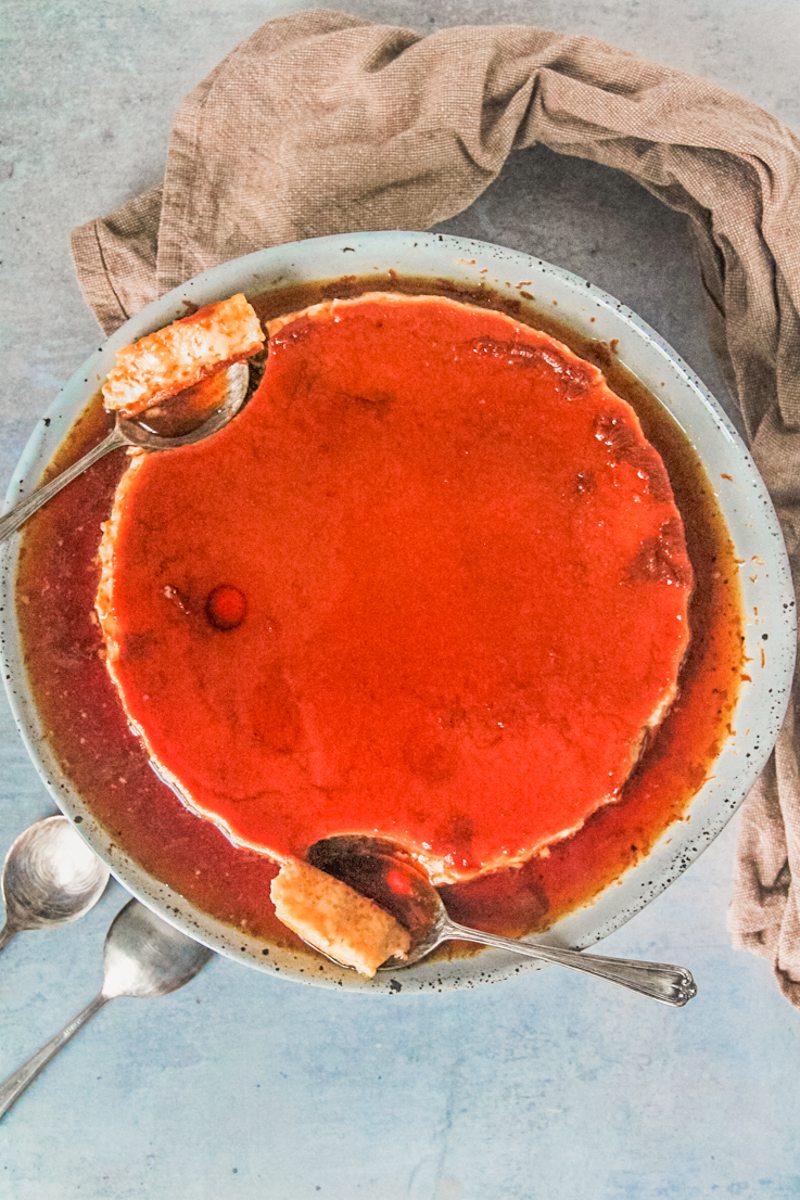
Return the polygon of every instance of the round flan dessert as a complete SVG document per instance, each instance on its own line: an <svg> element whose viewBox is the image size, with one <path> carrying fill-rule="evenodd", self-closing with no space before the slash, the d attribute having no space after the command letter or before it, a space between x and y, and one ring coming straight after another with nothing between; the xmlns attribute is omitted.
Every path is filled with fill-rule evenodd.
<svg viewBox="0 0 800 1200"><path fill-rule="evenodd" d="M323 836L353 833L392 839L413 853L437 883L456 883L525 861L578 831L595 811L619 798L648 738L673 703L690 634L688 618L693 579L681 519L663 463L630 406L611 391L600 371L553 338L506 315L442 297L375 293L317 304L268 323L268 358L260 385L242 413L211 439L163 454L134 454L118 486L103 537L97 606L109 670L126 713L157 769L192 809L217 825L235 842L289 862Z"/></svg>

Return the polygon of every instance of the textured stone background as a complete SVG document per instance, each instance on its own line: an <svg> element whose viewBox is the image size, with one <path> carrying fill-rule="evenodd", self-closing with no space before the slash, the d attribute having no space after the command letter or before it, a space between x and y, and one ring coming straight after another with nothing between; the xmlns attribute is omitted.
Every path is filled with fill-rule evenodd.
<svg viewBox="0 0 800 1200"><path fill-rule="evenodd" d="M730 949L725 924L736 821L685 877L605 945L606 952L684 961L695 970L701 993L687 1010L674 1012L596 982L549 969L475 994L369 1001L276 982L219 959L185 991L158 1002L122 1001L106 1010L37 1083L0 1128L0 1196L9 1200L216 1200L220 1198L419 1200L647 1200L742 1196L767 1200L800 1196L797 1118L800 1084L798 1017L777 995L765 965ZM0 146L0 362L0 472L7 478L36 418L96 341L96 326L77 292L68 252L68 230L159 179L171 117L182 95L238 41L268 17L304 6L250 1L6 0L0 20L2 135ZM683 223L623 176L537 149L515 157L494 187L446 229L526 249L591 278L655 325L724 400L723 389L703 332L698 285ZM800 4L792 0L757 5L726 0L511 2L350 0L348 11L425 30L457 23L529 22L600 37L653 59L714 78L800 128ZM102 934L124 895L116 885L89 919L65 930L20 938L0 960L0 1076L8 1072L89 998L99 984ZM4 700L0 702L0 848L51 806L15 732Z"/></svg>

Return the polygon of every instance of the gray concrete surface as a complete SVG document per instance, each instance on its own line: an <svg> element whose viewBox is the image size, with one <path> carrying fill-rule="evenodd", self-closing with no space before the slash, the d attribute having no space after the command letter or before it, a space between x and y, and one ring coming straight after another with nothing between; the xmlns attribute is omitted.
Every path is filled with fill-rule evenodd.
<svg viewBox="0 0 800 1200"><path fill-rule="evenodd" d="M74 1043L0 1128L0 1196L5 1200L216 1200L222 1198L420 1200L699 1200L722 1195L781 1200L800 1195L796 1130L800 1085L798 1016L779 998L764 964L731 950L725 924L736 829L735 821L685 877L606 944L608 952L686 960L700 980L700 997L680 1014L551 970L473 994L371 1003L285 984L219 960L187 990L159 1003L120 1002ZM171 116L183 94L239 40L268 17L303 7L252 0L134 2L127 0L5 0L0 19L3 132L0 147L0 475L8 476L34 421L97 339L97 326L81 301L69 259L68 231L160 178ZM446 229L525 249L581 273L625 301L660 330L716 392L724 391L703 330L699 289L684 224L621 175L538 149L515 156L494 186ZM528 22L601 37L641 55L716 79L800 128L800 3L783 0L758 5L727 0L556 2L351 0L348 11L425 30L458 23ZM20 939L0 960L0 1076L94 993L103 931L123 895L116 886L91 918L67 930ZM49 809L49 802L0 701L0 851L24 825Z"/></svg>

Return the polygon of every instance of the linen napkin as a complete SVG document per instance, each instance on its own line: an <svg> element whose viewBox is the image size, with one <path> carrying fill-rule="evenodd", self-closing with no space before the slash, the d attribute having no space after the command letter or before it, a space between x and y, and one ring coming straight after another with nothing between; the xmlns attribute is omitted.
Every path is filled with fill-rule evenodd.
<svg viewBox="0 0 800 1200"><path fill-rule="evenodd" d="M464 209L489 185L510 153L541 142L556 152L586 158L625 172L690 221L705 291L712 337L740 407L753 452L779 511L798 582L800 567L800 141L764 111L713 84L646 61L593 39L516 26L450 28L425 36L325 10L315 10L268 22L236 48L184 99L173 126L163 184L73 233L73 251L80 284L103 329L110 331L156 296L209 266L270 244L342 231L427 227ZM784 994L800 1007L800 789L793 702L773 758L745 805L730 923L735 942L769 958Z"/></svg>

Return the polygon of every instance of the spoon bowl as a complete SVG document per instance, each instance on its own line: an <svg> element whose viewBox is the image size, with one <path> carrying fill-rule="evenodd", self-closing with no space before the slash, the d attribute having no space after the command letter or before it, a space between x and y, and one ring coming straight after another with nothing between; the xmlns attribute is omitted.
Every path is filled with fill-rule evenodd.
<svg viewBox="0 0 800 1200"><path fill-rule="evenodd" d="M392 914L409 931L411 942L405 959L389 959L378 969L396 971L414 964L431 953L445 941L458 940L496 948L596 975L673 1006L681 1007L696 995L697 989L691 973L685 968L674 965L589 955L577 950L502 937L458 924L450 918L438 892L409 853L388 840L350 835L322 839L311 846L307 855L310 864L345 883Z"/></svg>
<svg viewBox="0 0 800 1200"><path fill-rule="evenodd" d="M162 996L180 988L196 975L212 956L212 951L163 921L138 901L132 900L120 910L109 929L104 948L104 978L101 994L107 999L123 996L142 998Z"/></svg>
<svg viewBox="0 0 800 1200"><path fill-rule="evenodd" d="M390 913L409 933L411 941L407 956L402 960L391 958L378 969L391 970L412 965L431 953L447 936L444 930L448 918L442 900L425 873L409 853L396 844L384 839L344 835L325 838L313 844L307 852L307 860L311 865L340 880Z"/></svg>
<svg viewBox="0 0 800 1200"><path fill-rule="evenodd" d="M250 379L249 363L241 361L216 371L198 383L171 398L163 404L158 404L133 417L127 417L120 413L116 415L115 430L127 445L152 451L171 449L201 441L223 428L239 411L247 398Z"/></svg>
<svg viewBox="0 0 800 1200"><path fill-rule="evenodd" d="M13 843L6 857L2 878L2 891L6 909L5 927L0 931L0 949L18 932L57 925L76 920L92 908L106 887L110 873L63 816L53 816L37 822L24 831Z"/></svg>

